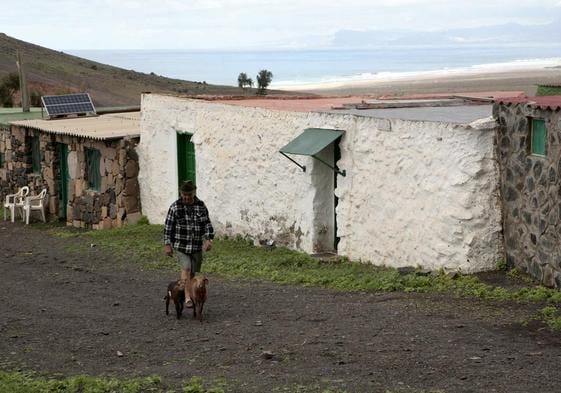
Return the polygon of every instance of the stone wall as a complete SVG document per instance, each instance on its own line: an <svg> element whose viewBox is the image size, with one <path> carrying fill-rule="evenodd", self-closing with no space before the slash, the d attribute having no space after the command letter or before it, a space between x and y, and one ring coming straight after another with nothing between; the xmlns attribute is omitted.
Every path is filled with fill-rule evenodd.
<svg viewBox="0 0 561 393"><path fill-rule="evenodd" d="M274 239L280 244L311 253L332 240L334 214L327 209L335 194L338 198L336 213L337 235L340 239L336 252L351 259L391 266L420 266L430 269L445 269L469 272L493 269L503 257L497 163L493 144L495 121L490 120L463 125L438 122L393 120L343 114L293 112L236 106L151 94L142 97L141 142L138 146L143 213L154 223L162 223L170 203L177 198L178 181L176 140L178 132L192 133L196 157L197 193L207 205L217 234L249 236L254 239ZM340 142L341 158L337 164L347 175L337 177L337 185L333 191L333 171L307 156L294 156L296 160L307 167L306 173L280 154L279 149L299 135L305 128L325 128L346 130Z"/></svg>
<svg viewBox="0 0 561 393"><path fill-rule="evenodd" d="M6 161L0 171L0 194L12 193L25 184L30 186L31 194L38 194L43 188L47 188L48 196L48 212L51 217L59 215L59 204L61 181L60 167L61 163L57 143L65 143L68 147L68 203L66 207L66 224L78 227L88 227L96 229L118 227L125 222L136 222L140 217L140 196L138 180L138 158L135 149L139 138L130 138L102 141L72 136L68 136L36 131L12 125L11 130L0 131L0 152L5 152ZM99 191L89 190L87 186L85 148L99 149L101 155L100 164L101 186ZM32 173L31 140L34 135L39 135L41 158L41 173Z"/></svg>
<svg viewBox="0 0 561 393"><path fill-rule="evenodd" d="M505 249L508 264L527 272L548 286L561 288L561 112L536 108L526 104L509 105L495 104L494 115L498 122L497 137L498 154L501 170L501 186L504 226ZM546 156L542 157L530 154L530 128L531 118L544 119L547 131Z"/></svg>

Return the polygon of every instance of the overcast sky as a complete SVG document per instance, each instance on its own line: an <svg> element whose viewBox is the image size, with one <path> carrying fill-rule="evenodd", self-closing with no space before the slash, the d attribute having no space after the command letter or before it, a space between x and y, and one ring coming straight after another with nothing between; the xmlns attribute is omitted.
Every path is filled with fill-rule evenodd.
<svg viewBox="0 0 561 393"><path fill-rule="evenodd" d="M3 5L0 12L0 31L19 39L55 49L191 49L314 48L328 45L331 35L341 29L364 30L401 29L434 30L462 27L473 27L514 22L524 24L543 24L551 22L561 14L561 0L463 0L457 1L435 0L178 0L20 0L16 1L0 0Z"/></svg>

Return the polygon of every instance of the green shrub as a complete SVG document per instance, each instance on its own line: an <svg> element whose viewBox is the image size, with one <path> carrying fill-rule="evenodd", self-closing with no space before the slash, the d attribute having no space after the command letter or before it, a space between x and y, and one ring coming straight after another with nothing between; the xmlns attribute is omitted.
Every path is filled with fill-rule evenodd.
<svg viewBox="0 0 561 393"><path fill-rule="evenodd" d="M149 225L150 223L147 217L146 216L142 216L139 220L137 224L140 225Z"/></svg>
<svg viewBox="0 0 561 393"><path fill-rule="evenodd" d="M561 86L557 87L558 86L545 86L539 85L536 92L536 96L544 96L561 95Z"/></svg>

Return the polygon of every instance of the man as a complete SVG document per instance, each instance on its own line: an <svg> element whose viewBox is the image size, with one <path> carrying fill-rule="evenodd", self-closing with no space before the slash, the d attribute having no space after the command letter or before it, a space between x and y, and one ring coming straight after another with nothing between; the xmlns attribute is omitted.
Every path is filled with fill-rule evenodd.
<svg viewBox="0 0 561 393"><path fill-rule="evenodd" d="M185 297L186 307L192 307L192 303L188 293L188 287L196 272L200 272L202 261L202 253L210 250L214 236L214 231L210 221L208 211L204 203L196 197L196 188L191 181L186 181L180 189L181 198L171 204L166 217L164 229L164 251L166 255L171 257L175 251L181 267L181 279L185 286Z"/></svg>

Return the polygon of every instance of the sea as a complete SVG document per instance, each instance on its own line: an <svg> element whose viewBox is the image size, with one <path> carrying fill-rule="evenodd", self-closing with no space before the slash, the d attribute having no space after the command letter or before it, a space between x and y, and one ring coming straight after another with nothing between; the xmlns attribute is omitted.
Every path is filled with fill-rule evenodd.
<svg viewBox="0 0 561 393"><path fill-rule="evenodd" d="M388 80L417 74L436 73L444 74L457 72L500 69L511 70L526 68L561 67L561 43L534 45L469 45L447 46L389 46L361 49L281 50L224 51L208 50L68 50L64 52L91 60L131 70L185 80L236 86L239 73L244 72L255 81L256 74L263 69L273 72L272 88L296 87L303 85L362 80Z"/></svg>

